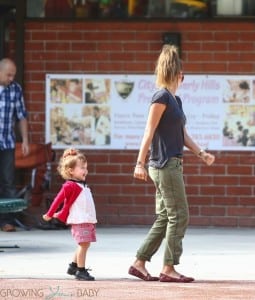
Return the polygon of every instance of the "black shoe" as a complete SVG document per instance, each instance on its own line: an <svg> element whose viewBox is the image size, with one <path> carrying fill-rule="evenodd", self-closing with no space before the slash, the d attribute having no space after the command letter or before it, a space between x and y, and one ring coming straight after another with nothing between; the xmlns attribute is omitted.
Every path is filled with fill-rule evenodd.
<svg viewBox="0 0 255 300"><path fill-rule="evenodd" d="M71 264L70 263L67 271L67 274L71 275L75 275L77 271L77 267L76 267Z"/></svg>
<svg viewBox="0 0 255 300"><path fill-rule="evenodd" d="M89 274L88 269L84 269L86 270L80 271L78 270L75 274L76 279L79 280L90 281L94 281L95 279L94 277Z"/></svg>

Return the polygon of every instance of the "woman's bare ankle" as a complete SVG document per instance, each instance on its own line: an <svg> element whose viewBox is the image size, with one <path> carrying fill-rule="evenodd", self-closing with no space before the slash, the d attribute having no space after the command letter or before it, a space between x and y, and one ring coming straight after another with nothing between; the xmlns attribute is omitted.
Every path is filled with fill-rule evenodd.
<svg viewBox="0 0 255 300"><path fill-rule="evenodd" d="M145 265L146 262L142 260L136 259L134 263L133 264L134 267L145 275L147 275L148 271L146 270Z"/></svg>
<svg viewBox="0 0 255 300"><path fill-rule="evenodd" d="M174 266L170 265L164 265L162 269L162 272L161 273L169 275L175 273L176 273Z"/></svg>

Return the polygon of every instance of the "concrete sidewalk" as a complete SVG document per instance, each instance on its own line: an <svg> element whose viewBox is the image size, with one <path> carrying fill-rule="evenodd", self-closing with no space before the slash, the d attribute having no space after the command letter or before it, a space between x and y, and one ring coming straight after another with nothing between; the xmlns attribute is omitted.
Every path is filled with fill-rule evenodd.
<svg viewBox="0 0 255 300"><path fill-rule="evenodd" d="M178 271L188 275L193 276L197 279L222 280L255 280L255 229L213 229L189 228L184 239L184 252L179 266L177 266ZM66 273L67 265L71 261L76 246L71 236L69 229L63 230L40 230L20 231L8 233L0 232L0 245L12 246L16 244L21 248L11 249L6 249L1 253L0 276L7 278L69 278ZM97 243L92 243L88 253L87 262L96 278L128 278L127 269L134 259L137 249L148 231L149 227L117 227L107 228L97 227ZM151 262L147 266L151 274L157 275L161 271L164 243L157 254L155 254Z"/></svg>
<svg viewBox="0 0 255 300"><path fill-rule="evenodd" d="M189 297L180 294L180 284L170 284L178 293L172 299L182 299L186 300L197 299L242 299L255 299L255 229L189 228L184 239L184 251L180 265L176 267L180 273L195 277L196 281L192 284L184 284L185 288L182 292L187 291L190 286L195 294L189 292ZM77 285L87 286L88 282L84 283L78 282L66 274L68 264L72 259L76 246L68 229L61 230L41 230L19 231L11 233L0 232L0 246L8 246L17 245L21 248L6 248L0 255L0 276L4 285L15 284L15 286L31 286L33 278L35 284L42 284L51 280L63 284L63 288L71 287L73 282ZM166 284L164 290L161 283L153 283L143 282L127 274L127 270L135 258L136 251L148 231L148 227L127 227L97 228L97 242L92 244L89 250L87 258L87 266L92 269L91 274L96 277L96 281L88 284L94 288L99 287L106 292L104 296L95 299L122 299L141 299L137 296L143 286L144 300L155 299L169 299L169 294L164 295ZM152 262L146 266L152 275L159 275L162 266L163 244L159 251L154 256ZM225 292L224 298L219 296L210 298L209 292L211 287L214 292L215 285L219 285L215 292L222 288ZM206 297L202 298L195 292L200 284L206 291ZM163 289L160 298L157 293L149 298L152 286L156 289ZM57 299L89 299L80 295L82 297L65 297ZM227 290L238 293L228 298ZM137 294L131 296L130 283L133 291L137 290ZM107 295L106 287L111 288L111 296ZM113 289L115 285L114 291L121 293L114 296ZM243 290L245 280L248 287ZM0 299L17 299L17 297L7 298ZM223 288L226 283L229 288ZM236 287L230 288L231 283Z"/></svg>

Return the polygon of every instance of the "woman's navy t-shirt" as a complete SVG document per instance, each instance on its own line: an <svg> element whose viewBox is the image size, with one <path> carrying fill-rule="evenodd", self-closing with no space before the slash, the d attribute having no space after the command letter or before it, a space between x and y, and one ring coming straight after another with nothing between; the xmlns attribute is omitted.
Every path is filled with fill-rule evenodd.
<svg viewBox="0 0 255 300"><path fill-rule="evenodd" d="M161 89L154 94L152 98L151 104L158 103L165 104L166 108L162 115L153 137L151 145L149 162L149 166L157 168L163 168L167 162L171 157L182 157L183 153L184 143L184 127L186 122L186 118L183 111L181 99L177 96L175 97L166 89Z"/></svg>

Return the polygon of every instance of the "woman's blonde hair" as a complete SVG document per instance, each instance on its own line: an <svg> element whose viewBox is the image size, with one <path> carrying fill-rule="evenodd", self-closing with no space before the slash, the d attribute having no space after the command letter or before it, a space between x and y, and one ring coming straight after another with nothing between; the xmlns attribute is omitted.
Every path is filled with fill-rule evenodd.
<svg viewBox="0 0 255 300"><path fill-rule="evenodd" d="M87 160L84 154L82 154L79 150L72 148L68 148L70 149L66 149L60 159L57 169L60 175L66 180L71 178L70 169L73 169L76 165L78 161L85 162L83 163L87 162Z"/></svg>
<svg viewBox="0 0 255 300"><path fill-rule="evenodd" d="M169 84L173 83L177 83L179 74L182 72L182 64L179 56L178 49L176 46L172 45L164 45L160 54L158 58L155 70L156 78L156 83L157 87L162 88L169 86Z"/></svg>

